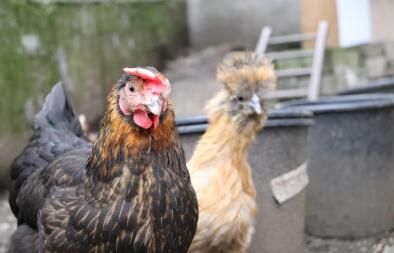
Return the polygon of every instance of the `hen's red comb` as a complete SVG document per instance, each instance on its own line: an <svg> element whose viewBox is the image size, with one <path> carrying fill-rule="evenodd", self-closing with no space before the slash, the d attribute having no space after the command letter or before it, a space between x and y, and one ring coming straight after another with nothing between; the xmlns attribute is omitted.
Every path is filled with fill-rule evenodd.
<svg viewBox="0 0 394 253"><path fill-rule="evenodd" d="M158 74L146 69L142 68L125 68L122 70L128 74L136 76L142 79L147 81L144 86L147 88L159 93L160 93L164 92L163 96L167 97L170 91L170 84L168 80L168 79L162 77Z"/></svg>
<svg viewBox="0 0 394 253"><path fill-rule="evenodd" d="M158 75L149 70L142 68L125 68L122 70L128 74L136 76L142 79L147 80L159 81L158 76Z"/></svg>

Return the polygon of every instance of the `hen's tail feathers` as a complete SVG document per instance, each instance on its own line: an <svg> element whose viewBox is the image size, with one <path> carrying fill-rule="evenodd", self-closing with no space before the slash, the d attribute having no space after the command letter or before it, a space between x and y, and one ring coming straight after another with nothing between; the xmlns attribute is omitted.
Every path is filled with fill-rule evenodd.
<svg viewBox="0 0 394 253"><path fill-rule="evenodd" d="M37 114L33 123L33 134L29 142L20 155L16 158L11 166L10 176L11 176L9 200L11 208L17 218L18 216L18 207L16 202L20 188L27 178L38 169L46 166L58 156L66 152L76 148L89 147L90 144L81 138L83 134L78 118L75 114L62 83L58 82L52 89L46 98L42 110Z"/></svg>
<svg viewBox="0 0 394 253"><path fill-rule="evenodd" d="M54 128L58 130L69 131L71 130L73 132L78 136L82 136L83 132L79 121L75 114L74 110L68 97L64 85L60 82L58 82L47 96L41 111L37 114L33 123L33 127L36 131L37 128L48 127Z"/></svg>

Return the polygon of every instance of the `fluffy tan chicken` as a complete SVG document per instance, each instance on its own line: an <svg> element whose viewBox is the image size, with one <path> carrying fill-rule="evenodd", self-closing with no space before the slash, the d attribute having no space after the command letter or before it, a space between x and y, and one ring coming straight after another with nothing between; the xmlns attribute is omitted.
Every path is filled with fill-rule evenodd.
<svg viewBox="0 0 394 253"><path fill-rule="evenodd" d="M276 78L272 65L264 60L259 60L255 54L247 52L238 52L227 55L219 66L217 72L217 80L223 84L223 88L208 104L209 119L210 123L208 129L199 141L192 157L188 164L192 182L197 195L200 214L196 234L188 253L234 253L246 252L251 240L254 229L254 221L256 213L255 190L247 157L248 149L255 137L257 131L261 129L267 118L267 110L264 98L266 93L274 89Z"/></svg>

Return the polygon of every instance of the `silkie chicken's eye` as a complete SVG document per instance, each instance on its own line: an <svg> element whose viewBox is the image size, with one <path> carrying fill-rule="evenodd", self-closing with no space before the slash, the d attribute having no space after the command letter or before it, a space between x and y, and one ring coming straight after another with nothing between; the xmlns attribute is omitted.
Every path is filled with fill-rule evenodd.
<svg viewBox="0 0 394 253"><path fill-rule="evenodd" d="M129 86L129 90L132 94L133 93L135 92L135 88L131 85Z"/></svg>
<svg viewBox="0 0 394 253"><path fill-rule="evenodd" d="M244 97L242 96L237 96L238 101L241 101L241 103L244 99Z"/></svg>

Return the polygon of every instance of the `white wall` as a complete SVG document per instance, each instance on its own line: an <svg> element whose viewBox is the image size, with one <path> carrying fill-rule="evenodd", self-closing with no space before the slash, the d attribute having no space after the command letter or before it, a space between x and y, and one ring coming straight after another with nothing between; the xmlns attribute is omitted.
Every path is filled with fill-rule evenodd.
<svg viewBox="0 0 394 253"><path fill-rule="evenodd" d="M339 31L339 43L341 47L346 47L353 46L365 43L368 43L372 41L372 26L370 5L369 0L337 0L338 27Z"/></svg>
<svg viewBox="0 0 394 253"><path fill-rule="evenodd" d="M393 29L394 21L394 0L371 0L370 4L371 4L372 19L373 27L373 37L374 41L390 40L393 41L394 39L394 27Z"/></svg>

